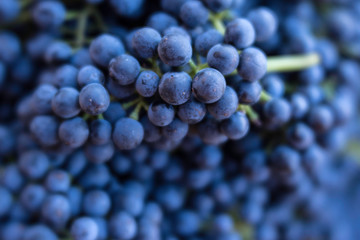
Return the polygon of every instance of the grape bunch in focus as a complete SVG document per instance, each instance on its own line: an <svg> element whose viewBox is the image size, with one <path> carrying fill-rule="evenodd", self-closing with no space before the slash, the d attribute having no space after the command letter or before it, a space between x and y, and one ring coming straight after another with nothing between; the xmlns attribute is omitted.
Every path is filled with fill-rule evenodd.
<svg viewBox="0 0 360 240"><path fill-rule="evenodd" d="M0 240L360 240L360 110L360 0L38 0L0 0Z"/></svg>

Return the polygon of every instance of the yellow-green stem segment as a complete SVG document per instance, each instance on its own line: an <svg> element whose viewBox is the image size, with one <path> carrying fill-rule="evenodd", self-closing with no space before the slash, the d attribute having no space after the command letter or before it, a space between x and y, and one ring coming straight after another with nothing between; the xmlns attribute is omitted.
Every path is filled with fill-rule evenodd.
<svg viewBox="0 0 360 240"><path fill-rule="evenodd" d="M318 64L319 64L321 59L319 55L315 53L309 53L311 54L297 55L292 55L278 56L268 57L267 60L267 72L288 72L302 70Z"/></svg>

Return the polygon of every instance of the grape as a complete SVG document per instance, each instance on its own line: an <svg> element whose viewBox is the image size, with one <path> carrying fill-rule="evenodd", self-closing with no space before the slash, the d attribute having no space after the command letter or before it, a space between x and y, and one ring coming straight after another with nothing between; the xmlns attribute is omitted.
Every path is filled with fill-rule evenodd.
<svg viewBox="0 0 360 240"><path fill-rule="evenodd" d="M58 194L51 194L46 197L42 206L41 207L41 215L45 220L47 222L52 226L55 228L59 229L63 228L69 219L70 217L70 205L69 201L65 196Z"/></svg>
<svg viewBox="0 0 360 240"><path fill-rule="evenodd" d="M56 145L59 141L59 139L57 133L59 125L58 121L55 117L43 115L39 115L32 120L30 126L30 130L35 139L42 145L45 146L52 146Z"/></svg>
<svg viewBox="0 0 360 240"><path fill-rule="evenodd" d="M278 21L274 12L268 8L262 7L263 8L258 8L253 10L249 13L247 17L254 27L256 35L256 41L259 42L265 41L271 38L274 33L275 33L277 29Z"/></svg>
<svg viewBox="0 0 360 240"><path fill-rule="evenodd" d="M51 101L51 106L54 113L59 116L63 118L69 118L74 117L79 114L80 110L79 101L79 93L76 89L69 87L65 87L60 89L57 92L53 97Z"/></svg>
<svg viewBox="0 0 360 240"><path fill-rule="evenodd" d="M227 75L233 72L237 67L239 63L239 56L237 51L233 46L224 44L217 44L210 49L207 55L207 61L210 67L214 68L221 72L223 75Z"/></svg>
<svg viewBox="0 0 360 240"><path fill-rule="evenodd" d="M177 112L178 116L181 120L182 121L189 124L195 124L199 122L204 118L206 113L206 108L204 103L198 102L195 98L191 98L190 100L183 104L178 107L178 111Z"/></svg>
<svg viewBox="0 0 360 240"><path fill-rule="evenodd" d="M52 29L56 28L62 24L65 19L66 11L65 7L62 3L57 1L52 1L54 2L41 2L37 3L33 9L32 14L34 20L36 24L40 27L44 29Z"/></svg>
<svg viewBox="0 0 360 240"><path fill-rule="evenodd" d="M151 71L142 71L139 75L136 80L136 85L135 83L136 90L141 96L146 97L151 97L155 95L157 91L159 84L160 79L158 75L155 72Z"/></svg>
<svg viewBox="0 0 360 240"><path fill-rule="evenodd" d="M99 190L93 190L88 192L84 195L83 204L83 208L85 213L90 216L95 217L102 217L106 215L109 211L111 205L111 201L110 198L106 192Z"/></svg>
<svg viewBox="0 0 360 240"><path fill-rule="evenodd" d="M77 148L81 146L87 141L89 134L89 128L87 124L82 118L78 117L75 118L63 121L60 125L58 134L60 139L64 144L69 146L73 148Z"/></svg>
<svg viewBox="0 0 360 240"><path fill-rule="evenodd" d="M227 119L222 121L220 125L221 131L224 134L230 139L236 140L242 138L248 133L249 129L249 122L245 114L244 114L240 112L235 112L231 117Z"/></svg>
<svg viewBox="0 0 360 240"><path fill-rule="evenodd" d="M137 0L133 1L129 0L111 0L110 3L113 8L118 15L129 18L136 18L140 15L141 15L143 7L145 1L143 0Z"/></svg>
<svg viewBox="0 0 360 240"><path fill-rule="evenodd" d="M48 191L53 192L65 192L69 189L70 185L70 178L66 171L60 170L52 170L47 176L45 182L46 187Z"/></svg>
<svg viewBox="0 0 360 240"><path fill-rule="evenodd" d="M91 65L85 65L87 66L83 66L79 71L77 77L77 82L80 87L83 87L91 83L99 83L103 84L105 82L105 78L103 73L97 68Z"/></svg>
<svg viewBox="0 0 360 240"><path fill-rule="evenodd" d="M112 126L111 125L107 120L102 119L98 119L91 122L90 129L90 136L89 136L92 143L95 144L100 145L108 143L111 139Z"/></svg>
<svg viewBox="0 0 360 240"><path fill-rule="evenodd" d="M43 46L45 50L44 54L44 58L47 63L61 63L65 62L71 57L71 53L72 49L71 48L67 43L59 41L55 41L48 44L43 45ZM40 54L39 52L39 56L43 50L39 48ZM49 42L51 41L50 39Z"/></svg>
<svg viewBox="0 0 360 240"><path fill-rule="evenodd" d="M192 56L192 48L190 43L187 38L181 35L176 34L172 34L170 35L164 36L161 40L158 46L158 53L160 58L164 63L174 67L176 67L184 65L188 63Z"/></svg>
<svg viewBox="0 0 360 240"><path fill-rule="evenodd" d="M254 104L259 101L262 89L261 85L257 82L249 83L251 82L245 81L240 81L238 85L236 90L240 104L247 104L251 105Z"/></svg>
<svg viewBox="0 0 360 240"><path fill-rule="evenodd" d="M254 43L256 35L255 30L253 26L247 19L242 18L238 18L231 21L231 22L227 24L224 38L225 42L233 45L238 49L242 49L248 47Z"/></svg>
<svg viewBox="0 0 360 240"><path fill-rule="evenodd" d="M267 62L265 54L260 50L256 48L252 47L250 47L241 52L240 57L239 64L237 68L238 72L238 73L244 80L252 82L256 81L260 79L264 76L266 72Z"/></svg>
<svg viewBox="0 0 360 240"><path fill-rule="evenodd" d="M135 52L141 57L146 59L149 58L156 56L156 52L158 44L159 44L161 39L161 35L155 30L151 28L145 28L147 27L140 29L135 32L132 38L132 46Z"/></svg>
<svg viewBox="0 0 360 240"><path fill-rule="evenodd" d="M78 71L74 66L70 65L64 65L60 67L56 71L53 84L58 87L72 87L76 88L77 84L76 78L77 78Z"/></svg>
<svg viewBox="0 0 360 240"><path fill-rule="evenodd" d="M118 56L119 55L123 54L125 52L124 47L121 41L115 37L111 35L107 34L104 34L99 36L95 39L92 42L89 49L90 51L90 55L93 61L101 67L107 67L111 59Z"/></svg>
<svg viewBox="0 0 360 240"><path fill-rule="evenodd" d="M149 107L148 113L148 117L151 123L152 123L156 126L164 126L168 125L173 121L175 114L174 108L170 105L162 102L153 102Z"/></svg>
<svg viewBox="0 0 360 240"><path fill-rule="evenodd" d="M79 218L74 221L71 227L71 235L74 239L75 240L94 240L97 238L98 232L98 227L96 223L93 219L86 217L81 217L83 218Z"/></svg>
<svg viewBox="0 0 360 240"><path fill-rule="evenodd" d="M109 74L110 76L114 81L115 82L120 85L128 85L134 83L140 71L140 66L138 62L135 58L131 56L126 54L123 54L111 60L109 66Z"/></svg>
<svg viewBox="0 0 360 240"><path fill-rule="evenodd" d="M86 85L80 92L79 97L79 103L82 110L91 115L97 115L102 113L106 111L110 103L110 98L108 93L104 87L100 84L96 83Z"/></svg>
<svg viewBox="0 0 360 240"><path fill-rule="evenodd" d="M209 50L214 46L223 42L223 37L218 31L214 29L210 29L202 33L196 37L195 42L195 49L200 55L205 56L207 55Z"/></svg>
<svg viewBox="0 0 360 240"><path fill-rule="evenodd" d="M144 130L141 124L137 121L130 118L122 118L115 123L115 125L113 133L113 139L116 146L120 149L124 150L128 150L133 149L139 145L143 139L144 135Z"/></svg>
<svg viewBox="0 0 360 240"><path fill-rule="evenodd" d="M1 61L6 64L10 64L12 63L19 57L21 49L20 41L16 35L10 32L4 32L0 33L0 61Z"/></svg>
<svg viewBox="0 0 360 240"><path fill-rule="evenodd" d="M186 135L188 131L189 127L188 124L187 124L176 118L170 123L170 124L162 128L162 135L166 138L170 140L177 141L183 139Z"/></svg>
<svg viewBox="0 0 360 240"><path fill-rule="evenodd" d="M181 6L180 11L180 17L183 22L189 27L192 28L203 25L207 22L209 16L209 12L203 4L199 1L187 1Z"/></svg>
<svg viewBox="0 0 360 240"><path fill-rule="evenodd" d="M192 84L192 90L194 95L200 102L207 103L213 103L219 100L223 95L225 91L226 85L225 79L222 74L218 71L214 69L210 68L205 68L197 73L194 78Z"/></svg>
<svg viewBox="0 0 360 240"><path fill-rule="evenodd" d="M162 99L166 102L172 105L180 105L186 102L190 99L191 91L191 78L187 73L183 72L169 72L165 74L164 74L160 80L159 87L159 93Z"/></svg>
<svg viewBox="0 0 360 240"><path fill-rule="evenodd" d="M109 222L109 229L110 235L114 237L115 238L127 240L127 239L131 239L136 235L137 229L137 225L135 221L131 216L124 212L119 212L112 215Z"/></svg>
<svg viewBox="0 0 360 240"><path fill-rule="evenodd" d="M224 94L217 102L207 105L207 108L209 112L215 119L219 120L223 120L231 117L233 113L237 110L238 106L238 98L236 92L230 87L226 87Z"/></svg>
<svg viewBox="0 0 360 240"><path fill-rule="evenodd" d="M163 12L155 12L148 18L147 23L146 25L156 30L161 34L163 34L164 30L172 26L177 26L178 24L176 19L170 15Z"/></svg>
<svg viewBox="0 0 360 240"><path fill-rule="evenodd" d="M13 198L10 192L6 189L2 187L0 187L0 196L1 196L3 200L2 201L3 203L0 208L0 216L5 216L7 213L11 205L13 200L12 198Z"/></svg>

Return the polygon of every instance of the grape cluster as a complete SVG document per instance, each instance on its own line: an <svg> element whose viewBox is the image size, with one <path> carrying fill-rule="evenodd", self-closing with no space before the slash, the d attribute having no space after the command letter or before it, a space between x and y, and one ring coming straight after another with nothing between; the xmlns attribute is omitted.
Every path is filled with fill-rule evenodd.
<svg viewBox="0 0 360 240"><path fill-rule="evenodd" d="M193 0L44 0L0 0L0 240L256 240L355 240L360 238L357 222L360 215L360 168L358 164L360 135L358 106L360 90L357 80L360 75L360 4L357 0L297 1Z"/></svg>

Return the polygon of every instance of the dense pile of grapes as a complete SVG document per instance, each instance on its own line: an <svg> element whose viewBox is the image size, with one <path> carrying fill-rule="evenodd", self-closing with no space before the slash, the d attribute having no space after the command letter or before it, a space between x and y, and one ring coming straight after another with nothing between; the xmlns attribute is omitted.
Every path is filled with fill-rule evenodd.
<svg viewBox="0 0 360 240"><path fill-rule="evenodd" d="M0 240L355 240L360 239L360 167L357 161L360 157L360 132L358 107L360 91L360 1L352 0L143 0L0 0Z"/></svg>

